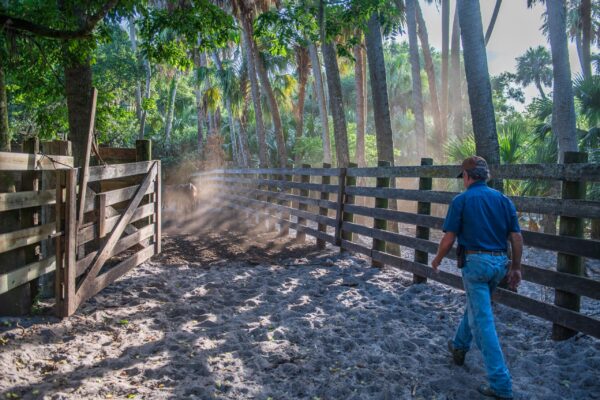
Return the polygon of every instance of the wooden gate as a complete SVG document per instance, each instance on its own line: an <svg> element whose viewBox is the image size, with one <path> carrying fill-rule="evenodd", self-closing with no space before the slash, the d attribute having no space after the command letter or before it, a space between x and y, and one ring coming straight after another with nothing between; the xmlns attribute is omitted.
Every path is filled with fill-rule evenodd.
<svg viewBox="0 0 600 400"><path fill-rule="evenodd" d="M58 189L67 193L61 200L64 204L58 205L56 210L65 210L57 219L57 231L65 233L58 238L56 247L57 257L57 309L60 316L71 316L82 303L94 295L134 267L142 263L161 251L161 197L160 160L133 163L98 166L89 168L89 177L83 187L84 201L82 218L77 218L76 206L77 170L68 170L64 172ZM109 190L102 189L115 186L120 188ZM110 185L102 185L110 181Z"/></svg>

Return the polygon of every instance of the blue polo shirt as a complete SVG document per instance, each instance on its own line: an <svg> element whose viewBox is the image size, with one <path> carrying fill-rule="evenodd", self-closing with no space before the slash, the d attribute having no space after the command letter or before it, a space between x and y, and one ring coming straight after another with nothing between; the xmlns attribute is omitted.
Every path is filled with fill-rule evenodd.
<svg viewBox="0 0 600 400"><path fill-rule="evenodd" d="M457 235L459 244L463 245L468 250L501 251L507 251L507 240L510 232L520 232L517 214L514 204L502 193L487 186L486 181L476 181L468 187L466 191L456 196L451 203L443 227L443 232L452 232Z"/></svg>

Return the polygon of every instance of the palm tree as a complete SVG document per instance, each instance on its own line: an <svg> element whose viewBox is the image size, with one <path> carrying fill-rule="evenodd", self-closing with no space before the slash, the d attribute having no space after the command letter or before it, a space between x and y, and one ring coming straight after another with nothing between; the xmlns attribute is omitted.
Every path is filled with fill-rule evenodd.
<svg viewBox="0 0 600 400"><path fill-rule="evenodd" d="M334 130L337 162L339 167L347 167L349 164L349 153L346 120L343 105L343 98L341 86L341 81L337 58L336 48L334 42L326 36L326 26L324 0L320 0L319 5L319 20L321 44L327 79L329 94L330 111L332 115Z"/></svg>
<svg viewBox="0 0 600 400"><path fill-rule="evenodd" d="M495 6L493 12L490 22L486 31L485 38L485 45L487 46L488 43L491 37L499 12L502 2L502 0L496 0Z"/></svg>
<svg viewBox="0 0 600 400"><path fill-rule="evenodd" d="M553 105L552 126L553 130L557 136L559 145L559 162L562 162L566 151L577 151L576 121L571 76L571 72L568 53L566 29L566 9L564 0L546 0L548 27L552 56L554 85L553 90Z"/></svg>
<svg viewBox="0 0 600 400"><path fill-rule="evenodd" d="M552 59L550 53L542 46L535 47L537 48L530 47L525 54L517 58L517 82L520 82L525 87L533 83L534 83L539 92L542 99L546 99L546 96L542 87L542 84L546 86L552 86L552 67L551 69Z"/></svg>
<svg viewBox="0 0 600 400"><path fill-rule="evenodd" d="M304 108L306 86L309 74L309 68L310 66L308 50L305 46L295 45L295 51L297 68L298 82L298 100L294 108L294 116L296 124L296 140L300 139L303 134ZM300 160L298 154L296 154L295 163L299 164Z"/></svg>
<svg viewBox="0 0 600 400"><path fill-rule="evenodd" d="M366 64L364 44L364 40L361 32L357 32L361 42L354 46L355 70L356 102L356 119L357 123L356 134L356 162L359 167L366 167L365 152L365 144L366 122L367 111L366 94L367 90L366 85Z"/></svg>
<svg viewBox="0 0 600 400"><path fill-rule="evenodd" d="M198 154L202 154L204 142L203 126L206 118L202 98L202 84L205 77L204 74L206 65L206 61L204 56L204 52L199 51L199 49L194 49L194 57L195 75L196 73L194 88L196 104L197 126L197 148Z"/></svg>
<svg viewBox="0 0 600 400"><path fill-rule="evenodd" d="M230 135L230 139L232 146L232 156L237 166L242 164L239 154L237 144L238 143L233 114L231 102L233 79L231 68L224 68L223 64L217 52L213 50L212 57L218 72L221 88L225 98L225 105L228 115Z"/></svg>
<svg viewBox="0 0 600 400"><path fill-rule="evenodd" d="M256 131L258 144L259 166L263 168L268 166L266 138L262 112L260 88L258 82L253 49L255 45L253 37L252 18L253 10L247 7L244 1L240 0L232 1L233 12L240 23L242 34L242 46L244 54L246 58L252 98L256 124Z"/></svg>
<svg viewBox="0 0 600 400"><path fill-rule="evenodd" d="M427 154L424 116L422 92L422 86L421 82L419 52L416 26L417 22L415 0L405 0L406 14L406 21L408 29L412 83L412 91L413 109L415 117L415 129L417 148L417 156L419 157L424 154Z"/></svg>
<svg viewBox="0 0 600 400"><path fill-rule="evenodd" d="M485 45L479 4L479 0L458 0L459 18L465 65L474 136L476 142L477 154L483 157L492 165L500 163L499 148L492 97ZM496 182L494 186L500 186Z"/></svg>
<svg viewBox="0 0 600 400"><path fill-rule="evenodd" d="M175 70L171 79L171 82L169 86L169 91L167 109L167 113L165 121L165 143L168 150L171 144L171 138L172 128L175 110L175 102L177 94L177 90L179 77L179 71Z"/></svg>
<svg viewBox="0 0 600 400"><path fill-rule="evenodd" d="M439 146L435 147L439 150L438 155L442 155L441 151L446 140L445 133L442 127L440 109L438 97L435 71L429 43L427 28L423 17L421 8L418 1L415 1L417 17L418 27L417 31L423 52L423 57L425 64L425 69L427 73L434 127Z"/></svg>
<svg viewBox="0 0 600 400"><path fill-rule="evenodd" d="M372 98L373 98L373 109L376 132L377 152L379 161L388 161L394 166L393 143L393 136L391 126L390 112L387 88L387 80L384 59L381 30L378 13L374 12L371 16L368 22L368 31L365 38L366 42Z"/></svg>
<svg viewBox="0 0 600 400"><path fill-rule="evenodd" d="M8 119L8 109L7 94L5 78L4 66L0 63L0 151L4 151L7 152L11 150Z"/></svg>
<svg viewBox="0 0 600 400"><path fill-rule="evenodd" d="M441 127L442 134L444 138L448 138L448 131L447 127L448 121L448 78L449 56L449 25L450 5L449 0L441 0L442 6L442 52L441 75L441 90L440 94L441 98L440 105Z"/></svg>
<svg viewBox="0 0 600 400"><path fill-rule="evenodd" d="M256 46L252 46L250 51L254 52L254 59L257 73L267 98L269 105L273 124L274 134L277 145L277 151L279 164L281 168L285 168L288 163L285 140L279 108L264 62L258 49Z"/></svg>
<svg viewBox="0 0 600 400"><path fill-rule="evenodd" d="M308 46L314 81L314 86L319 107L319 113L321 121L323 153L323 162L326 163L331 164L331 149L329 131L328 116L325 95L323 77L322 79L321 65L316 45L312 43Z"/></svg>
<svg viewBox="0 0 600 400"><path fill-rule="evenodd" d="M449 83L449 110L453 120L453 132L455 136L463 136L463 119L462 86L462 75L460 57L460 45L461 29L460 18L458 10L459 3L457 1L454 17L451 41L450 62L450 71L451 79Z"/></svg>

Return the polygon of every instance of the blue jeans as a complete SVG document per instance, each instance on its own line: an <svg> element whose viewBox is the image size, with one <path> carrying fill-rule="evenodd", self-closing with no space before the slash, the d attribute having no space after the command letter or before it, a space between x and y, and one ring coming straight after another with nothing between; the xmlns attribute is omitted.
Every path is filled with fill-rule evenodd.
<svg viewBox="0 0 600 400"><path fill-rule="evenodd" d="M462 270L463 282L467 298L467 304L463 318L457 330L453 343L456 349L469 350L473 339L482 353L490 386L500 397L512 397L512 386L511 377L505 363L503 355L496 332L491 304L491 294L507 273L507 257L487 254L468 254L465 265Z"/></svg>

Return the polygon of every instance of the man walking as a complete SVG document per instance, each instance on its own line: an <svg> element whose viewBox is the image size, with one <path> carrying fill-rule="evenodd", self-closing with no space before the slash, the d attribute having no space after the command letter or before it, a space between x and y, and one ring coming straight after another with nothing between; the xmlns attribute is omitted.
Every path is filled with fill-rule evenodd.
<svg viewBox="0 0 600 400"><path fill-rule="evenodd" d="M473 339L482 353L488 377L489 386L479 386L478 391L484 395L498 399L513 399L511 376L506 366L495 328L490 295L506 275L510 289L516 289L521 279L521 271L520 267L523 243L515 207L511 201L499 191L489 188L486 183L489 178L489 171L486 160L481 157L473 156L463 160L462 171L457 177L463 179L464 186L467 190L454 198L449 208L443 227L445 234L441 241L436 255L432 262L432 266L436 272L442 260L451 249L456 238L464 250L464 264L462 270L463 283L467 299L465 313L454 338L447 343L456 365L462 365ZM507 241L511 241L512 259L507 272Z"/></svg>

